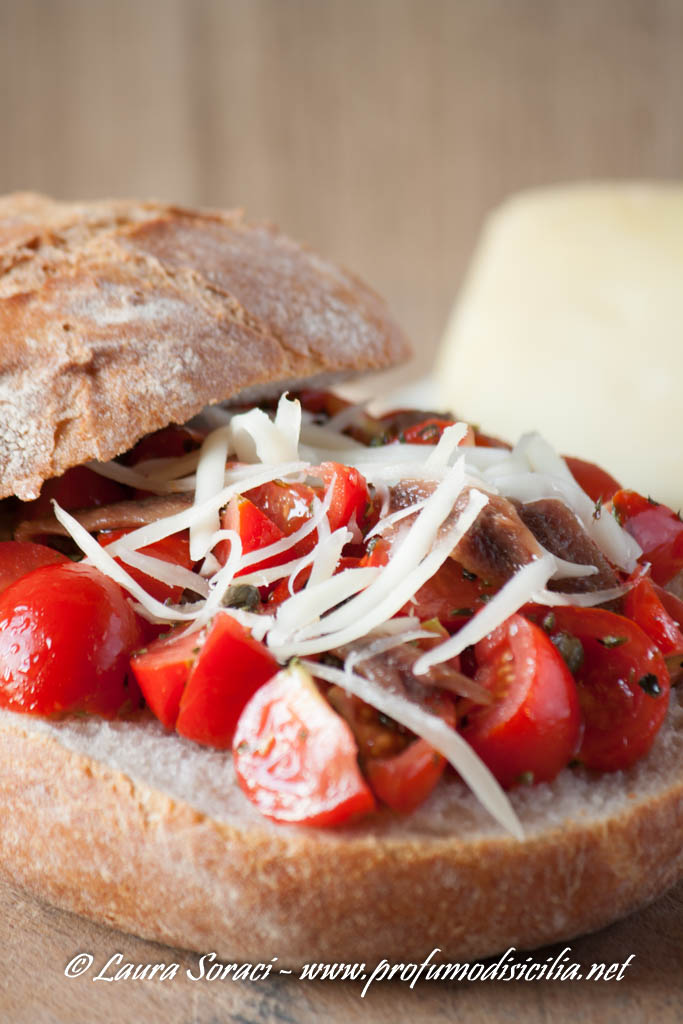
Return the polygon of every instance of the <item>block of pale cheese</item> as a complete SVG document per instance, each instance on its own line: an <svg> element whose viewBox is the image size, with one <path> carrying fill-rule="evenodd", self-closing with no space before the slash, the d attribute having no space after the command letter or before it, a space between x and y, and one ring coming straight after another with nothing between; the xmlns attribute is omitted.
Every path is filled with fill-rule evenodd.
<svg viewBox="0 0 683 1024"><path fill-rule="evenodd" d="M600 463L623 483L679 508L683 501L683 185L608 183L556 187L522 194L506 202L489 218L442 343L436 375L440 403L489 432L513 440L528 429L538 429L564 454L578 455Z"/></svg>

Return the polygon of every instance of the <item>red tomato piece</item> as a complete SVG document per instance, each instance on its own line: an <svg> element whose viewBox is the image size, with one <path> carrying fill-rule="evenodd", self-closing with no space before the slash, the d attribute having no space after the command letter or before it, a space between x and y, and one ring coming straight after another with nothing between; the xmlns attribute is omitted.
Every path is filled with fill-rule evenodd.
<svg viewBox="0 0 683 1024"><path fill-rule="evenodd" d="M277 480L247 491L245 496L275 524L284 536L289 536L306 523L312 517L312 504L316 493L313 488L303 484L286 484ZM287 560L298 558L312 550L316 542L316 531L313 531L287 551Z"/></svg>
<svg viewBox="0 0 683 1024"><path fill-rule="evenodd" d="M423 803L433 790L443 774L447 760L424 740L418 737L401 752L392 757L368 759L365 763L365 774L374 793L385 804L400 813L409 813ZM451 727L455 729L456 717L453 702L443 695L434 704L432 709Z"/></svg>
<svg viewBox="0 0 683 1024"><path fill-rule="evenodd" d="M643 577L625 594L623 610L626 617L633 620L658 647L664 655L683 653L683 635L679 623L669 613L660 596L662 589L657 587L649 578Z"/></svg>
<svg viewBox="0 0 683 1024"><path fill-rule="evenodd" d="M45 481L38 498L34 501L25 503L22 508L23 517L33 520L51 517L53 513L52 499L55 499L62 508L68 510L98 507L124 500L129 496L130 491L124 486L103 476L84 466L76 466L66 471L62 476Z"/></svg>
<svg viewBox="0 0 683 1024"><path fill-rule="evenodd" d="M439 441L445 429L456 422L451 418L429 417L419 422L404 427L400 434L399 439L402 443L433 445ZM471 437L470 444L473 444L474 433L470 427ZM467 444L468 434L461 444Z"/></svg>
<svg viewBox="0 0 683 1024"><path fill-rule="evenodd" d="M167 729L174 729L178 714L180 702L190 671L200 652L203 637L199 632L182 635L186 627L180 626L166 637L158 638L145 649L136 653L131 659L131 669L149 708Z"/></svg>
<svg viewBox="0 0 683 1024"><path fill-rule="evenodd" d="M278 674L256 692L240 717L233 743L235 769L241 786L248 797L265 816L276 821L319 826L342 824L371 812L375 806L374 799L358 768L356 745L348 725L332 709L318 690L310 675L299 666L293 665Z"/></svg>
<svg viewBox="0 0 683 1024"><path fill-rule="evenodd" d="M612 504L621 524L636 540L643 550L643 561L651 562L651 578L660 585L665 585L683 569L683 522L678 514L665 505L656 503L634 491L620 490L613 496Z"/></svg>
<svg viewBox="0 0 683 1024"><path fill-rule="evenodd" d="M70 560L61 553L44 545L30 542L6 541L0 543L0 593L13 583L35 569L45 565L57 563L65 563Z"/></svg>
<svg viewBox="0 0 683 1024"><path fill-rule="evenodd" d="M160 540L140 549L140 553L188 569L192 568L189 549L189 536L186 530ZM153 597L162 602L169 601L176 604L180 599L184 588L180 586L173 586L148 575L117 558L114 560ZM127 529L104 531L98 534L98 541L104 548L132 531Z"/></svg>
<svg viewBox="0 0 683 1024"><path fill-rule="evenodd" d="M608 502L616 492L620 490L621 485L608 473L599 466L591 462L575 457L563 456L572 475L581 488L585 491L594 502Z"/></svg>
<svg viewBox="0 0 683 1024"><path fill-rule="evenodd" d="M252 501L238 494L231 499L221 515L221 528L233 530L239 534L242 544L242 553L249 553L277 542L285 536L282 530L263 512ZM238 572L237 576L285 563L292 557L291 552L286 551L280 554L256 563ZM222 540L216 547L214 552L220 564L225 564L230 550L230 543Z"/></svg>
<svg viewBox="0 0 683 1024"><path fill-rule="evenodd" d="M278 671L279 665L264 645L252 637L248 630L227 613L221 612L215 616L202 643L201 649L191 669L180 702L176 725L177 732L193 741L223 749L229 747L239 718L245 705L264 683Z"/></svg>
<svg viewBox="0 0 683 1024"><path fill-rule="evenodd" d="M437 618L448 631L454 632L478 611L497 588L492 586L485 586L479 577L467 572L461 564L449 558L439 569L434 576L415 593L413 600L407 603L399 614L413 614L423 621Z"/></svg>
<svg viewBox="0 0 683 1024"><path fill-rule="evenodd" d="M588 767L602 772L628 768L648 752L667 712L670 681L664 658L656 646L637 625L621 615L595 608L556 607L552 611L554 635L563 632L580 639L583 650L583 663L574 671L585 727L582 743L577 757Z"/></svg>
<svg viewBox="0 0 683 1024"><path fill-rule="evenodd" d="M658 585L653 583L654 590L667 612L681 631L683 631L683 601L678 597L666 589Z"/></svg>
<svg viewBox="0 0 683 1024"><path fill-rule="evenodd" d="M320 475L323 479L325 494L332 488L331 502L328 513L328 519L332 532L355 521L361 529L365 523L370 500L366 480L356 468L333 462L325 462L311 471L313 475Z"/></svg>
<svg viewBox="0 0 683 1024"><path fill-rule="evenodd" d="M462 733L501 784L507 789L527 778L535 782L552 780L572 759L579 744L581 724L580 707L575 683L561 656L541 629L519 615L514 615L474 647L478 667L474 679L494 695L494 703L471 710Z"/></svg>
<svg viewBox="0 0 683 1024"><path fill-rule="evenodd" d="M52 715L68 712L87 712L110 716L139 705L139 690L127 677L130 652L139 644L140 636L136 618L120 587L93 567L74 563L59 563L38 568L9 587L0 596L0 706L23 712Z"/></svg>
<svg viewBox="0 0 683 1024"><path fill-rule="evenodd" d="M370 540L367 546L366 553L360 560L359 567L384 567L388 562L390 557L391 545L389 541L384 538L377 536L373 536Z"/></svg>

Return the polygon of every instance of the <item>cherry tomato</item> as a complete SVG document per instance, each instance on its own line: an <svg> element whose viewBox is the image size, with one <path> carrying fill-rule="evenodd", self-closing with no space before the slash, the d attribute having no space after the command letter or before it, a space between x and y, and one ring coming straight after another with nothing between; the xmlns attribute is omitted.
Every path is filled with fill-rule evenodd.
<svg viewBox="0 0 683 1024"><path fill-rule="evenodd" d="M290 536L311 518L313 502L316 493L313 488L303 484L292 484L274 481L249 490L245 496L273 522L284 536ZM316 544L316 533L313 531L287 551L287 558L291 560L310 552Z"/></svg>
<svg viewBox="0 0 683 1024"><path fill-rule="evenodd" d="M139 691L127 678L129 655L139 642L138 626L132 609L118 585L90 565L59 563L38 568L9 587L0 597L0 706L19 711L48 715L78 711L111 716L139 704Z"/></svg>
<svg viewBox="0 0 683 1024"><path fill-rule="evenodd" d="M365 763L365 774L374 793L385 804L400 813L409 813L425 801L440 779L446 766L446 759L424 740L418 737L401 752L392 757L382 758L369 758ZM433 701L432 709L451 727L455 729L456 717L453 702L445 695Z"/></svg>
<svg viewBox="0 0 683 1024"><path fill-rule="evenodd" d="M463 735L504 787L509 788L521 781L550 781L567 765L575 753L580 740L581 718L576 686L561 656L541 629L519 615L514 615L474 647L478 667L474 679L494 695L493 704L479 706L470 711Z"/></svg>
<svg viewBox="0 0 683 1024"><path fill-rule="evenodd" d="M596 464L575 457L563 456L572 475L581 488L585 491L594 502L608 502L616 492L620 490L620 484L608 473Z"/></svg>
<svg viewBox="0 0 683 1024"><path fill-rule="evenodd" d="M251 636L247 629L229 614L220 612L206 629L183 635L182 628L168 637L159 639L131 659L131 666L149 707L168 729L176 728L180 734L194 741L219 748L229 747L239 716L245 704L262 684L278 671L278 664L265 647Z"/></svg>
<svg viewBox="0 0 683 1024"><path fill-rule="evenodd" d="M426 411L413 408L398 408L390 411L382 415L376 423L382 434L371 439L365 443L380 444L403 443L409 442L416 444L433 444L437 443L444 429L455 422L451 416L432 411Z"/></svg>
<svg viewBox="0 0 683 1024"><path fill-rule="evenodd" d="M637 625L621 615L595 608L556 607L552 611L552 636L568 635L581 641L583 657L574 670L585 727L582 743L577 757L588 767L602 772L627 768L648 752L667 711L670 685L669 675L661 652Z"/></svg>
<svg viewBox="0 0 683 1024"><path fill-rule="evenodd" d="M189 535L186 531L165 538L139 549L140 553L188 569L192 567L189 550ZM152 596L161 602L169 601L175 604L179 601L184 590L183 586L172 586L141 571L125 563L119 558L115 558L116 562ZM100 532L97 541L104 547L133 531L126 529Z"/></svg>
<svg viewBox="0 0 683 1024"><path fill-rule="evenodd" d="M0 592L4 590L14 582L40 566L56 563L65 563L70 560L64 555L47 546L31 542L3 541L0 545Z"/></svg>
<svg viewBox="0 0 683 1024"><path fill-rule="evenodd" d="M366 480L356 468L333 462L325 462L311 471L313 475L320 475L323 479L325 494L332 488L331 502L328 513L328 519L332 532L355 521L361 529L365 523L369 502L369 495Z"/></svg>
<svg viewBox="0 0 683 1024"><path fill-rule="evenodd" d="M625 594L623 610L625 616L633 620L658 647L664 655L683 653L683 636L679 622L672 617L660 596L663 588L658 588L649 578L643 577ZM678 599L671 595L674 601Z"/></svg>
<svg viewBox="0 0 683 1024"><path fill-rule="evenodd" d="M360 567L384 567L388 562L390 557L391 545L389 541L382 537L378 536L373 536L367 544L366 551L359 564Z"/></svg>
<svg viewBox="0 0 683 1024"><path fill-rule="evenodd" d="M124 500L129 496L130 491L122 485L103 476L84 466L76 466L66 471L62 476L46 480L37 499L22 506L23 517L33 520L52 517L53 512L52 499L56 500L61 507L67 510L82 509L102 506Z"/></svg>
<svg viewBox="0 0 683 1024"><path fill-rule="evenodd" d="M238 494L231 499L221 515L221 528L233 530L239 534L242 544L242 553L249 553L277 542L285 536L282 530L263 512L252 501ZM237 572L237 576L285 563L292 558L290 550L260 561ZM230 549L229 542L223 541L216 546L215 555L220 563L225 565Z"/></svg>
<svg viewBox="0 0 683 1024"><path fill-rule="evenodd" d="M620 490L613 496L612 504L621 524L636 540L643 550L643 561L651 562L651 578L660 585L665 585L683 569L683 522L678 515L665 505L656 503L634 491Z"/></svg>
<svg viewBox="0 0 683 1024"><path fill-rule="evenodd" d="M130 666L149 708L168 730L174 729L178 714L180 702L191 669L200 653L202 637L199 632L185 633L186 626L180 626L166 636L157 639L131 658Z"/></svg>
<svg viewBox="0 0 683 1024"><path fill-rule="evenodd" d="M455 421L449 418L430 417L417 423L404 427L399 436L399 440L403 443L414 444L434 445L439 441L445 429L453 425ZM470 444L473 443L474 433L470 427L471 437ZM460 443L465 445L468 436Z"/></svg>
<svg viewBox="0 0 683 1024"><path fill-rule="evenodd" d="M252 637L248 630L227 613L219 613L212 622L189 676L181 698L176 725L178 733L196 742L220 748L229 748L240 715L245 705L259 688L278 671L279 665L264 645Z"/></svg>
<svg viewBox="0 0 683 1024"><path fill-rule="evenodd" d="M679 597L657 584L653 584L654 589L660 601L679 629L683 632L683 602Z"/></svg>
<svg viewBox="0 0 683 1024"><path fill-rule="evenodd" d="M439 569L434 576L416 592L413 599L407 603L399 614L413 614L423 621L437 618L448 631L454 632L482 607L497 588L492 586L486 586L479 577L466 571L461 564L449 558Z"/></svg>
<svg viewBox="0 0 683 1024"><path fill-rule="evenodd" d="M234 763L239 783L248 797L265 816L277 821L319 826L341 824L374 810L374 799L358 768L356 745L349 727L320 694L310 675L298 665L291 665L261 687L246 706L239 720L233 743Z"/></svg>

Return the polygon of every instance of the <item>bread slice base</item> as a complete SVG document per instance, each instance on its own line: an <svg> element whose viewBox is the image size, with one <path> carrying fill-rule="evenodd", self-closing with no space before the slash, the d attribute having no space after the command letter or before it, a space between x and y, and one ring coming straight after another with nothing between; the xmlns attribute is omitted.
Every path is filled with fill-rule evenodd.
<svg viewBox="0 0 683 1024"><path fill-rule="evenodd" d="M52 904L144 937L238 962L277 959L281 966L297 967L306 962L419 962L435 948L450 962L472 961L513 948L528 949L600 928L650 902L683 876L683 699L674 693L670 713L649 756L629 771L602 776L566 771L554 782L512 793L527 838L520 843L493 824L457 779L451 779L422 809L406 819L387 813L352 828L325 831L273 825L259 816L236 787L230 756L191 745L145 717L134 723L88 721L54 723L6 712L0 713L0 872Z"/></svg>

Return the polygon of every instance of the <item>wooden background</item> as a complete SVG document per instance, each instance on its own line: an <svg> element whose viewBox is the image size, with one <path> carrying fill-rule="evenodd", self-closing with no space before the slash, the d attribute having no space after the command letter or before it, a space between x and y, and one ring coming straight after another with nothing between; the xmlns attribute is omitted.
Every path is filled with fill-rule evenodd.
<svg viewBox="0 0 683 1024"><path fill-rule="evenodd" d="M683 175L683 4L678 0L0 0L0 191L31 187L67 197L131 194L218 205L243 205L252 217L266 217L362 274L386 296L425 358L433 351L485 212L513 190L560 180L602 177L677 177Z"/></svg>
<svg viewBox="0 0 683 1024"><path fill-rule="evenodd" d="M485 212L513 190L561 180L610 177L673 178L683 173L683 2L679 0L0 0L0 191L35 188L67 198L136 194L210 205L243 205L253 217L270 219L358 271L387 296L426 361L434 349ZM137 962L168 958L168 952L49 909L4 886L0 887L0 1017L27 1022L145 1020L261 1022L277 1021L439 1019L554 1021L673 1021L681 1019L682 887L643 914L574 946L581 962L622 959L636 951L634 970L619 987L574 985L452 987L440 992L384 986L362 1002L354 988L278 984L266 990L231 988L100 986L65 981L62 969L72 954L89 947L100 963L118 949Z"/></svg>

